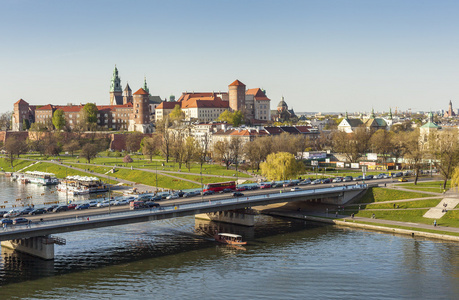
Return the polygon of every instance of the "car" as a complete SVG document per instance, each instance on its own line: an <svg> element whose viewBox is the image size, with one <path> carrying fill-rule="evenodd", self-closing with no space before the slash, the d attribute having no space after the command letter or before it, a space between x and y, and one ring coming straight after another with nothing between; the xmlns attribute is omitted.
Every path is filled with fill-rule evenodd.
<svg viewBox="0 0 459 300"><path fill-rule="evenodd" d="M383 179L387 178L387 175L383 173L381 173L376 176L374 177L377 179Z"/></svg>
<svg viewBox="0 0 459 300"><path fill-rule="evenodd" d="M288 187L293 186L296 184L294 182L290 181L291 182L287 182L283 184L283 187Z"/></svg>
<svg viewBox="0 0 459 300"><path fill-rule="evenodd" d="M192 192L187 192L182 196L185 198L187 198L199 195L200 194L199 191L190 191Z"/></svg>
<svg viewBox="0 0 459 300"><path fill-rule="evenodd" d="M163 199L161 195L156 195L150 199L153 201L159 201ZM132 201L131 199L130 201Z"/></svg>
<svg viewBox="0 0 459 300"><path fill-rule="evenodd" d="M351 176L346 176L343 178L343 182L349 182L353 180L353 177Z"/></svg>
<svg viewBox="0 0 459 300"><path fill-rule="evenodd" d="M322 183L325 184L331 183L331 180L328 178L326 178L322 180Z"/></svg>
<svg viewBox="0 0 459 300"><path fill-rule="evenodd" d="M184 197L182 196L186 193L181 190L176 193L176 195L177 193L179 197Z"/></svg>
<svg viewBox="0 0 459 300"><path fill-rule="evenodd" d="M13 225L22 224L32 223L31 222L31 221L25 218L21 217L13 219Z"/></svg>
<svg viewBox="0 0 459 300"><path fill-rule="evenodd" d="M321 179L316 179L310 183L313 185L319 184L323 181Z"/></svg>
<svg viewBox="0 0 459 300"><path fill-rule="evenodd" d="M209 190L202 192L202 194L203 196L207 195L211 195L215 194L215 192L211 190Z"/></svg>
<svg viewBox="0 0 459 300"><path fill-rule="evenodd" d="M59 206L53 209L53 212L57 213L56 212L66 211L70 210L68 208L68 206L64 205L60 205L62 206Z"/></svg>
<svg viewBox="0 0 459 300"><path fill-rule="evenodd" d="M145 202L145 204L146 206L151 208L154 207L160 207L160 204L152 201L149 201Z"/></svg>
<svg viewBox="0 0 459 300"><path fill-rule="evenodd" d="M282 184L278 183L273 183L271 186L271 188L277 188L282 187Z"/></svg>
<svg viewBox="0 0 459 300"><path fill-rule="evenodd" d="M60 205L55 204L53 205L51 205L47 207L45 207L45 210L48 212L53 212L54 209Z"/></svg>
<svg viewBox="0 0 459 300"><path fill-rule="evenodd" d="M232 196L235 197L241 197L245 195L241 192L235 191L237 192L233 192Z"/></svg>
<svg viewBox="0 0 459 300"><path fill-rule="evenodd" d="M27 207L25 208L20 211L20 215L27 215L32 211L35 209L32 207Z"/></svg>
<svg viewBox="0 0 459 300"><path fill-rule="evenodd" d="M6 218L2 219L1 218L0 222L2 225L5 224L13 224L13 220Z"/></svg>
<svg viewBox="0 0 459 300"><path fill-rule="evenodd" d="M289 190L293 192L295 191L299 191L302 189L298 187L293 187Z"/></svg>
<svg viewBox="0 0 459 300"><path fill-rule="evenodd" d="M20 211L18 210L10 210L10 211L2 216L5 218L9 218L16 217L20 216Z"/></svg>
<svg viewBox="0 0 459 300"><path fill-rule="evenodd" d="M233 190L229 188L226 188L222 190L218 193L229 193L233 192Z"/></svg>
<svg viewBox="0 0 459 300"><path fill-rule="evenodd" d="M332 182L335 183L339 183L343 181L343 178L341 177L337 177L333 179Z"/></svg>
<svg viewBox="0 0 459 300"><path fill-rule="evenodd" d="M111 203L107 200L106 200L102 202L99 202L97 205L97 207L108 207L109 205L113 205L113 203Z"/></svg>
<svg viewBox="0 0 459 300"><path fill-rule="evenodd" d="M0 211L0 217L1 217L5 214L9 212L7 211Z"/></svg>
<svg viewBox="0 0 459 300"><path fill-rule="evenodd" d="M310 179L306 179L302 181L297 185L307 185L312 183Z"/></svg>
<svg viewBox="0 0 459 300"><path fill-rule="evenodd" d="M75 209L78 205L74 203L68 205L68 209L71 210Z"/></svg>
<svg viewBox="0 0 459 300"><path fill-rule="evenodd" d="M403 178L398 179L398 181L403 182L407 182L408 181L405 177L401 177Z"/></svg>
<svg viewBox="0 0 459 300"><path fill-rule="evenodd" d="M100 201L93 200L89 202L90 207L97 207L97 205L99 202Z"/></svg>
<svg viewBox="0 0 459 300"><path fill-rule="evenodd" d="M176 193L175 193L173 194L172 194L166 197L167 200L176 199L180 198L178 197L180 196Z"/></svg>
<svg viewBox="0 0 459 300"><path fill-rule="evenodd" d="M248 189L244 186L240 186L236 188L236 191L244 191Z"/></svg>
<svg viewBox="0 0 459 300"><path fill-rule="evenodd" d="M403 175L403 173L402 172L398 172L392 175L395 177L402 177Z"/></svg>
<svg viewBox="0 0 459 300"><path fill-rule="evenodd" d="M90 208L90 204L88 203L84 203L86 204L81 204L75 207L75 210L79 210L88 209Z"/></svg>
<svg viewBox="0 0 459 300"><path fill-rule="evenodd" d="M356 181L360 181L364 179L362 175L360 175L356 177L355 176L353 180Z"/></svg>
<svg viewBox="0 0 459 300"><path fill-rule="evenodd" d="M47 210L43 208L37 208L39 209L35 209L28 213L30 215L34 215L47 213Z"/></svg>
<svg viewBox="0 0 459 300"><path fill-rule="evenodd" d="M260 189L266 189L271 188L271 184L268 183L260 185Z"/></svg>

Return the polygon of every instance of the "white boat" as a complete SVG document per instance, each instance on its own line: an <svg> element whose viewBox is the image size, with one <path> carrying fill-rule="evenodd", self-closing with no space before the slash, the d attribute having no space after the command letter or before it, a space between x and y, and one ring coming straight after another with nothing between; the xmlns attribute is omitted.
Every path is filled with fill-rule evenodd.
<svg viewBox="0 0 459 300"><path fill-rule="evenodd" d="M53 173L50 173L38 171L27 171L23 174L19 175L20 177L21 182L26 183L33 183L41 185L53 185L58 184L58 180Z"/></svg>
<svg viewBox="0 0 459 300"><path fill-rule="evenodd" d="M108 186L102 182L99 178L95 177L81 176L68 176L60 182L57 188L58 191L65 192L75 195L83 195L93 193L104 192L108 191Z"/></svg>

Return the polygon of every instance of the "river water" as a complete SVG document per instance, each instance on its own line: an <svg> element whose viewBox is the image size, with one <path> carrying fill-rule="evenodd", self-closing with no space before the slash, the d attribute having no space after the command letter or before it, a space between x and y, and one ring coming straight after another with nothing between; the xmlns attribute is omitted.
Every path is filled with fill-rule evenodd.
<svg viewBox="0 0 459 300"><path fill-rule="evenodd" d="M255 227L251 228L201 221L188 217L69 233L58 235L68 241L65 246L55 246L55 261L45 261L2 248L0 263L0 299L237 299L459 299L459 244L372 232L257 215ZM26 198L33 194L31 202L65 201L65 196L32 185L22 186L0 176L0 204L7 199ZM243 248L235 248L216 244L206 237L205 232L209 233L215 230L241 234L249 244Z"/></svg>

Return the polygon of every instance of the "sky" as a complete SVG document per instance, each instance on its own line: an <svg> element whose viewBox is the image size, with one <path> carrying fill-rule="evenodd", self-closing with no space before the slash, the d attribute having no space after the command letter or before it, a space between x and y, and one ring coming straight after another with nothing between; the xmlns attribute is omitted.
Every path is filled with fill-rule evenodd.
<svg viewBox="0 0 459 300"><path fill-rule="evenodd" d="M237 79L250 88L264 88L271 101L271 109L275 109L282 97L295 112L360 112L397 110L425 111L447 109L450 99L455 110L459 107L459 1L348 0L285 1L257 0L161 1L77 0L0 0L0 113L12 111L14 102L22 98L31 105L95 103L99 105L109 105L109 88L114 66L118 68L123 88L128 83L133 91L139 90L145 76L151 93L165 99L174 94L177 98L185 91L227 91L230 83Z"/></svg>

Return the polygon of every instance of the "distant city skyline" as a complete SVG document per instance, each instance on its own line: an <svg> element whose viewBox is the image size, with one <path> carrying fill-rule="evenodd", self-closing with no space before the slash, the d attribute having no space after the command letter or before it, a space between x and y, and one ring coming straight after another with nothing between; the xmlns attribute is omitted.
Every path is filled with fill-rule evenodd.
<svg viewBox="0 0 459 300"><path fill-rule="evenodd" d="M247 88L263 88L271 101L271 109L275 109L283 96L288 106L298 112L344 112L395 111L431 111L447 110L450 99L456 112L459 105L459 58L457 54L459 21L456 16L459 6L456 1L356 1L325 0L321 1L272 1L268 0L224 1L126 1L114 0L86 1L66 1L0 0L3 14L0 19L2 42L0 49L0 112L12 111L14 102L22 98L32 105L54 104L59 105L94 102L99 105L108 104L110 81L115 63L118 68L123 88L128 83L134 91L142 86L145 76L151 94L166 99L172 94L178 99L181 93L187 91L226 91L230 83L237 79L246 84Z"/></svg>

